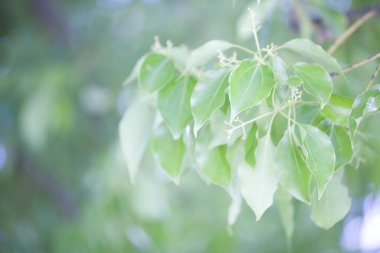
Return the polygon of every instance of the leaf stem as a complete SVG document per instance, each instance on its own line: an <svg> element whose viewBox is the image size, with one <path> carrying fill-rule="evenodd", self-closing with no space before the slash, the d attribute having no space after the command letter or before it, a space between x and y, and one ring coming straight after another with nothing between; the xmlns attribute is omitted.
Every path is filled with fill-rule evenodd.
<svg viewBox="0 0 380 253"><path fill-rule="evenodd" d="M289 107L302 102L304 101L297 101L299 102L290 103L286 105L269 112L265 113L261 115L251 119L231 128L231 129L227 130L232 133L236 130L244 127L249 124L266 117L273 114L276 114ZM230 126L230 123L229 124Z"/></svg>
<svg viewBox="0 0 380 253"><path fill-rule="evenodd" d="M255 55L257 54L253 51L247 48L236 44L232 44L233 47L241 50L253 55Z"/></svg>
<svg viewBox="0 0 380 253"><path fill-rule="evenodd" d="M287 121L290 121L295 124L297 125L301 124L300 123L293 119L282 111L279 111L280 115L281 114L289 120Z"/></svg>
<svg viewBox="0 0 380 253"><path fill-rule="evenodd" d="M337 39L328 49L327 51L329 54L333 54L341 44L345 42L355 31L367 21L371 18L377 14L378 13L374 10L370 10L355 22L340 36Z"/></svg>
<svg viewBox="0 0 380 253"><path fill-rule="evenodd" d="M261 48L259 42L259 41L257 33L259 28L257 22L255 18L255 14L253 10L249 8L248 10L250 14L252 28L252 32L254 37L255 42L258 55L258 57L262 60Z"/></svg>
<svg viewBox="0 0 380 253"><path fill-rule="evenodd" d="M295 126L294 122L298 122L296 120L296 109L294 105L293 104L291 108L293 112L294 117L293 115L294 120L293 124L292 128L293 126L293 131L294 133Z"/></svg>
<svg viewBox="0 0 380 253"><path fill-rule="evenodd" d="M289 139L291 139L291 134L290 130L291 128L290 121L291 107L289 107L288 110L288 118L287 116L288 122L288 127Z"/></svg>

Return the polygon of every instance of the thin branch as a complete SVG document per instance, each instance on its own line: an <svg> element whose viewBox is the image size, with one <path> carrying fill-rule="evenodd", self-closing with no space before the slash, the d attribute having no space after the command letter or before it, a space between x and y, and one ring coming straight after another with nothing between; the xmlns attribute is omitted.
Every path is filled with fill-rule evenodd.
<svg viewBox="0 0 380 253"><path fill-rule="evenodd" d="M346 73L351 71L355 69L365 65L379 58L380 58L380 53L378 53L364 60L344 69L343 68L343 73Z"/></svg>
<svg viewBox="0 0 380 253"><path fill-rule="evenodd" d="M354 64L350 66L343 69L342 72L345 73L349 72L353 70L369 63L376 60L376 59L380 58L380 52L376 54L372 56L371 56L364 60L360 62ZM335 77L339 75L341 73L337 72L331 72L329 73L331 77Z"/></svg>
<svg viewBox="0 0 380 253"><path fill-rule="evenodd" d="M355 22L333 43L327 51L329 54L333 54L340 45L346 41L348 37L352 35L355 31L367 21L371 18L377 14L378 13L374 10L370 10Z"/></svg>
<svg viewBox="0 0 380 253"><path fill-rule="evenodd" d="M378 64L368 83L366 86L365 90L368 90L372 85L374 81L380 70L380 64Z"/></svg>

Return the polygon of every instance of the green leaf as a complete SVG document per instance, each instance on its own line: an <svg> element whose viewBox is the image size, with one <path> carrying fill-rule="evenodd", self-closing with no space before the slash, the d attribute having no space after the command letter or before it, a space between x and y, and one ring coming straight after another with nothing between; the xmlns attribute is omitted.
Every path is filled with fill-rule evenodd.
<svg viewBox="0 0 380 253"><path fill-rule="evenodd" d="M228 137L226 131L227 127L225 123L227 117L226 116L221 110L216 110L212 115L210 119L210 123L209 125L211 133L211 139L209 143L209 148L211 149L217 146L227 144L229 143Z"/></svg>
<svg viewBox="0 0 380 253"><path fill-rule="evenodd" d="M297 88L301 86L302 86L303 82L304 81L300 78L296 76L292 76L294 77L290 77L287 81L288 82L286 82L289 87L293 88Z"/></svg>
<svg viewBox="0 0 380 253"><path fill-rule="evenodd" d="M288 128L288 119L283 115L279 113L278 115L277 113L273 121L271 131L271 137L273 142L275 146L277 146L281 140L284 134Z"/></svg>
<svg viewBox="0 0 380 253"><path fill-rule="evenodd" d="M238 129L236 129L230 136L227 132L227 129L231 128L225 123L227 120L227 116L220 110L216 110L212 115L210 119L210 124L209 124L212 136L211 135L211 139L209 143L209 148L211 149L217 146L221 145L228 144L228 145L234 143L235 140L239 138L244 134L242 128ZM249 129L249 126L247 126L246 129Z"/></svg>
<svg viewBox="0 0 380 253"><path fill-rule="evenodd" d="M318 98L321 102L321 107L323 107L328 101L332 93L333 86L331 78L329 74L325 69L320 66L311 64L303 63L296 63L294 67L296 74L303 80L303 84L305 91L314 96Z"/></svg>
<svg viewBox="0 0 380 253"><path fill-rule="evenodd" d="M146 55L144 55L138 60L129 76L127 77L123 83L123 85L127 85L131 83L137 79L139 75L140 71L142 65L145 60Z"/></svg>
<svg viewBox="0 0 380 253"><path fill-rule="evenodd" d="M257 124L253 124L252 128L250 130L247 135L247 137L244 143L245 159L248 164L253 167L254 167L256 162L255 159L255 151L258 143L257 138L257 133L258 129Z"/></svg>
<svg viewBox="0 0 380 253"><path fill-rule="evenodd" d="M295 209L292 202L292 197L286 191L281 188L279 188L276 194L276 202L279 212L280 216L285 232L288 242L290 242L294 231L294 223Z"/></svg>
<svg viewBox="0 0 380 253"><path fill-rule="evenodd" d="M226 155L227 145L223 145L215 148L211 150L206 154L202 154L204 158L201 158L200 165L201 170L210 182L214 184L219 185L226 188L231 182L232 174L231 169L227 160Z"/></svg>
<svg viewBox="0 0 380 253"><path fill-rule="evenodd" d="M273 72L277 83L286 83L288 79L288 76L285 62L278 56L276 54L273 58Z"/></svg>
<svg viewBox="0 0 380 253"><path fill-rule="evenodd" d="M276 162L276 167L277 175L282 186L293 196L297 199L306 203L310 203L310 192L311 174L307 166L301 150L297 146L294 141L292 136L291 138L289 132L286 132L278 145L275 158Z"/></svg>
<svg viewBox="0 0 380 253"><path fill-rule="evenodd" d="M230 76L229 80L230 86L229 96L231 104L231 119L233 119L241 112L247 109L259 104L269 96L275 82L272 70L269 66L260 64L249 60L244 60L238 67L234 69Z"/></svg>
<svg viewBox="0 0 380 253"><path fill-rule="evenodd" d="M241 139L237 139L231 146L228 146L228 148L226 152L226 156L231 168L234 170L237 170L242 163L245 162L244 156L245 158L244 146L243 142Z"/></svg>
<svg viewBox="0 0 380 253"><path fill-rule="evenodd" d="M230 193L232 200L228 210L228 225L230 226L234 225L241 211L241 205L242 199L239 186L238 186L236 182L235 184L233 183L231 188ZM236 179L234 182L237 181Z"/></svg>
<svg viewBox="0 0 380 253"><path fill-rule="evenodd" d="M374 113L379 111L380 105L380 84L378 84L373 86L368 90L359 95L355 100L353 104L352 111L348 119L351 140L353 144L356 131L360 123L364 118L366 116Z"/></svg>
<svg viewBox="0 0 380 253"><path fill-rule="evenodd" d="M161 54L153 53L149 53L145 58L140 68L139 82L141 89L147 92L151 92L157 90L159 90L166 86L172 80L174 76L174 69L175 69L173 61L169 58Z"/></svg>
<svg viewBox="0 0 380 253"><path fill-rule="evenodd" d="M335 169L337 169L341 167L351 161L353 154L351 140L348 134L344 128L340 126L332 126L330 133L330 137L336 156L336 160Z"/></svg>
<svg viewBox="0 0 380 253"><path fill-rule="evenodd" d="M159 92L158 97L158 107L161 114L165 122L175 139L179 138L187 125L191 122L192 116L190 106L190 99L192 91L195 85L195 79L185 76L170 83L163 89Z"/></svg>
<svg viewBox="0 0 380 253"><path fill-rule="evenodd" d="M301 125L302 144L303 152L306 158L306 163L311 172L316 179L318 188L318 194L319 198L321 198L325 189L332 177L334 170L336 158L335 157L334 149L331 142L329 137L319 129L313 126L309 125Z"/></svg>
<svg viewBox="0 0 380 253"><path fill-rule="evenodd" d="M196 87L195 87L191 97L191 108L195 123L194 126L194 130L195 136L198 131L207 121L211 117L212 113L223 105L225 101L225 91L228 84L228 75L224 69L220 69L206 76L206 78L201 81L197 83Z"/></svg>
<svg viewBox="0 0 380 253"><path fill-rule="evenodd" d="M238 169L238 176L241 183L241 191L244 199L254 212L256 216L256 220L259 220L263 214L273 203L273 197L278 183L275 171L275 165L274 158L275 148L270 137L270 133L267 133L264 137L258 140L258 144L255 153L255 157L256 163L254 169L246 162L241 163Z"/></svg>
<svg viewBox="0 0 380 253"><path fill-rule="evenodd" d="M351 206L351 200L348 194L347 189L341 182L343 175L343 170L342 170L332 178L331 182L328 185L324 194L320 200L317 199L317 195L313 200L311 217L315 224L322 228L327 229L331 228L335 224L346 216Z"/></svg>
<svg viewBox="0 0 380 253"><path fill-rule="evenodd" d="M190 57L190 52L188 48L184 46L179 46L181 47L175 47L165 48L161 49L159 53L160 53L173 60L174 63L176 68L179 69L184 70Z"/></svg>
<svg viewBox="0 0 380 253"><path fill-rule="evenodd" d="M183 161L186 149L185 145L182 139L174 140L169 130L165 126L161 125L159 129L155 131L152 141L153 154L158 163L159 163L160 167L164 169L173 181L174 183L179 184L179 178L183 169L184 165Z"/></svg>
<svg viewBox="0 0 380 253"><path fill-rule="evenodd" d="M299 123L308 124L318 117L319 117L323 118L317 113L321 110L320 109L317 104L312 104L304 103L306 104L301 103L300 105L296 107L296 110L297 120Z"/></svg>
<svg viewBox="0 0 380 253"><path fill-rule="evenodd" d="M150 137L153 124L155 116L155 112L151 106L145 102L141 101L138 101L129 108L124 115L120 123L119 128L119 132L121 144L124 155L132 182L134 182L135 175L138 169L145 150L147 146Z"/></svg>
<svg viewBox="0 0 380 253"><path fill-rule="evenodd" d="M329 71L334 71L342 74L342 70L337 60L330 55L320 46L307 39L295 39L290 41L289 41L284 44L278 48L278 50L285 51L289 51L299 56L298 60L302 59L303 60L307 59L310 63L314 63L318 64L322 66Z"/></svg>
<svg viewBox="0 0 380 253"><path fill-rule="evenodd" d="M224 51L234 46L230 42L219 40L212 40L194 50L191 54L187 65L187 69L191 69L205 65L211 60L216 57L219 51Z"/></svg>
<svg viewBox="0 0 380 253"><path fill-rule="evenodd" d="M336 94L332 94L328 102L325 106L320 112L325 118L329 119L332 123L337 125L346 126L348 123L348 118L351 112L351 108L353 103L353 99L348 97L341 96Z"/></svg>

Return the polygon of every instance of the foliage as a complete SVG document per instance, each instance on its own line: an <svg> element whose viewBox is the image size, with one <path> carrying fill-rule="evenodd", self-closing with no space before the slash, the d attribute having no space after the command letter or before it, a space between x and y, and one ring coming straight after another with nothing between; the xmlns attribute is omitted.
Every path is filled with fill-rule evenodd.
<svg viewBox="0 0 380 253"><path fill-rule="evenodd" d="M333 61L327 66L312 57L318 56L368 10L378 10L378 0L305 1L253 0L194 1L158 0L117 0L77 1L43 0L19 1L3 0L0 5L0 252L248 252L365 252L379 250L362 242L370 228L378 227L372 219L379 212L373 209L380 184L378 126L380 122L376 112L363 111L363 103L358 103L357 112L351 120L355 140L351 144L350 117L355 98L364 91L368 80L376 68L375 60L345 73L347 68L378 52L380 36L378 11L333 53L345 75L341 74ZM271 145L264 147L268 121L274 113L242 128L236 129L228 140L224 130L231 128L223 122L230 116L229 79L232 70L243 60L253 63L251 32L251 20L247 5L257 12L261 26L257 36L261 45L276 43L276 55L267 59L271 73L275 69L288 75L272 76L278 84L274 103L268 98L258 104L260 111L241 112L238 116L243 123L277 108L289 93L288 87L301 88L304 84L302 79L279 69L301 62L320 65L328 71L333 82L333 92L327 104L321 109L319 104L294 104L298 122L303 125L310 123L323 131L330 138L336 157L335 167L334 176L328 183L320 200L314 175L307 168L305 175L310 177L312 192L299 192L295 190L306 189L297 178L289 178L275 165L275 174L283 177L275 193L272 205L257 222L242 195L237 174L257 175L253 169L263 163L255 160L255 153L282 146L282 151L274 153L291 164L306 158L298 143L292 145L295 156L285 147L305 137L296 124L296 138L288 139L288 118L279 112L274 118L270 135ZM139 89L140 70L155 34L159 36L173 50L151 50L167 59L174 64L174 78L185 72L191 85L189 122L183 117L179 122L171 115L180 109L166 104L164 98L172 96L179 105L182 98L164 91L159 109L157 94L169 86L178 94L188 94L185 86L174 86L172 81L159 91L148 93ZM126 136L139 143L131 150L137 154L143 151L132 185L120 147L130 144L120 141L117 135L120 118L131 108L147 114L134 113L134 121L154 120L152 124L131 130ZM310 45L320 48L314 56L307 45L300 56L287 42L294 39L311 41ZM324 227L331 226L349 203L348 198L336 199L335 193L341 196L349 194L352 203L348 215L329 230L320 229L313 221ZM325 93L310 95L303 86L302 101L323 101ZM261 213L263 209L255 204L259 195L250 195L251 185L247 177L245 188L254 208ZM340 205L321 223L320 210L331 204ZM225 67L217 66L217 48L224 52ZM194 51L180 45L184 43L192 48L209 41ZM163 108L168 112L165 119L158 116ZM226 95L208 99L213 92ZM239 171L235 171L242 160L245 166ZM121 86L127 74L132 72L131 77ZM173 130L182 137L173 138ZM236 63L230 58L237 52ZM182 124L191 125L181 131ZM299 166L308 166L305 159ZM191 100L196 92L198 100ZM266 71L264 65L255 65Z"/></svg>
<svg viewBox="0 0 380 253"><path fill-rule="evenodd" d="M236 192L241 195L254 212L258 221L273 204L277 192L286 192L292 197L312 207L311 219L319 226L326 229L330 228L348 213L351 203L346 186L341 183L345 165L352 160L355 149L355 133L363 117L378 112L380 105L380 85L374 85L354 100L333 92L333 76L344 75L339 62L320 46L307 39L294 39L278 46L273 44L260 48L257 32L259 28L254 14L251 10L252 31L257 51L252 51L242 46L219 40L210 41L193 50L170 46L164 48L157 39L151 51L140 59L132 75L128 77L128 83L138 83L141 90L131 108L125 113L119 130L129 171L133 180L142 156L141 147L153 154L159 165L177 185L185 164L192 164L186 168L196 170L205 181L223 187L234 200ZM288 231L293 227L293 215L283 215ZM151 139L151 145L145 145L152 132L158 132L160 137ZM133 116L137 106L139 120ZM230 57L226 55L231 49L235 50ZM149 108L155 113L148 113L143 108ZM149 132L143 129L149 125Z"/></svg>

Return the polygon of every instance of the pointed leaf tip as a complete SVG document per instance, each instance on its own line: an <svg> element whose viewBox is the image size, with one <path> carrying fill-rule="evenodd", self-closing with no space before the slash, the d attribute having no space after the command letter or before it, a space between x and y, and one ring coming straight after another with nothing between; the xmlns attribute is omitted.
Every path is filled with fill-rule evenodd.
<svg viewBox="0 0 380 253"><path fill-rule="evenodd" d="M155 112L153 108L147 103L142 101L138 101L129 108L124 115L119 125L119 132L121 145L124 156L132 183L133 183L135 179L135 175L140 165L142 158L147 146L150 137L155 116Z"/></svg>

